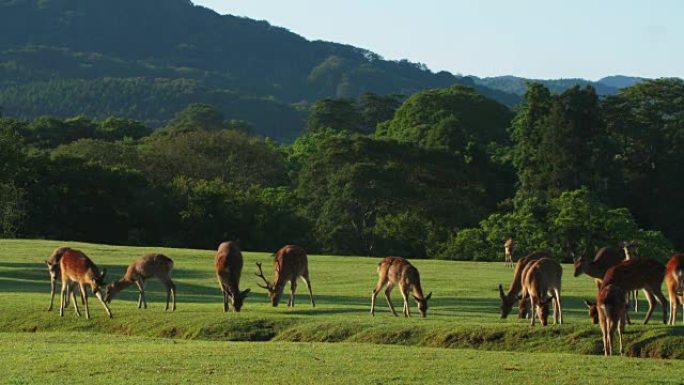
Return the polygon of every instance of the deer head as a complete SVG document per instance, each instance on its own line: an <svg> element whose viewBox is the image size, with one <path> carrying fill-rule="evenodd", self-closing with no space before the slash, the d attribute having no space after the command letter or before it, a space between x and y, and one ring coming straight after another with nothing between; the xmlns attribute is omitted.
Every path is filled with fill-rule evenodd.
<svg viewBox="0 0 684 385"><path fill-rule="evenodd" d="M262 264L258 262L256 264L258 268L259 272L254 274L260 278L264 281L265 285L257 284L260 287L268 290L268 295L271 300L272 306L276 307L278 304L283 290L282 286L278 287L275 283L269 282L264 275L262 269ZM275 270L276 278L276 283L279 273L277 265Z"/></svg>
<svg viewBox="0 0 684 385"><path fill-rule="evenodd" d="M588 307L589 316L591 319L593 324L598 324L599 320L597 307L595 302L587 301L589 300L583 300L584 304Z"/></svg>
<svg viewBox="0 0 684 385"><path fill-rule="evenodd" d="M94 279L93 280L96 286L92 288L95 295L96 294L100 293L102 288L106 288L106 283L104 280L107 271L106 269L102 269L102 270L98 276L94 277Z"/></svg>
<svg viewBox="0 0 684 385"><path fill-rule="evenodd" d="M574 273L574 277L577 277L583 273L590 261L583 256L581 255L579 256L573 256Z"/></svg>
<svg viewBox="0 0 684 385"><path fill-rule="evenodd" d="M623 241L618 244L619 247L624 250L625 255L627 260L628 259L632 259L636 257L637 255L636 250L637 246L637 242L635 241Z"/></svg>
<svg viewBox="0 0 684 385"><path fill-rule="evenodd" d="M244 304L244 300L248 295L250 293L251 289L247 289L240 292L236 294L238 295L230 295L231 304L232 304L234 313L235 312L240 312L241 308Z"/></svg>
<svg viewBox="0 0 684 385"><path fill-rule="evenodd" d="M428 295L421 299L414 295L413 296L418 305L418 308L420 315L421 318L425 318L428 307L428 300L430 300L432 293L431 291Z"/></svg>
<svg viewBox="0 0 684 385"><path fill-rule="evenodd" d="M501 283L499 286L499 291L500 297L502 302L500 308L500 313L501 319L505 319L511 311L514 304L519 300L520 300L520 296L511 298L505 295Z"/></svg>
<svg viewBox="0 0 684 385"><path fill-rule="evenodd" d="M47 266L51 281L56 281L59 277L60 270L59 263L50 261L51 260L46 260L45 262Z"/></svg>

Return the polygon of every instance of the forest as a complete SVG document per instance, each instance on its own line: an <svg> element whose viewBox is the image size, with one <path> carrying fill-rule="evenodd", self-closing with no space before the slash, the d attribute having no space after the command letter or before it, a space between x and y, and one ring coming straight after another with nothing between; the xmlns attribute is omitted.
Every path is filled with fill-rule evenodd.
<svg viewBox="0 0 684 385"><path fill-rule="evenodd" d="M662 259L684 244L684 211L680 202L684 181L681 154L684 147L684 82L680 79L646 80L609 96L599 96L591 86L576 86L555 94L540 83L529 84L522 105L512 109L463 85L419 91L407 97L366 93L356 98L322 98L311 104L306 114L306 130L291 143L277 142L259 133L252 123L227 115L210 104L188 104L158 130L132 119L112 116L101 119L89 117L19 119L6 115L0 119L0 234L4 237L61 239L116 244L211 248L225 240L235 240L248 250L272 250L289 243L304 245L309 252L345 255L402 255L415 258L501 260L503 241L515 237L521 251L544 248L563 260L574 254L593 254L596 248L625 240L637 240L642 254Z"/></svg>

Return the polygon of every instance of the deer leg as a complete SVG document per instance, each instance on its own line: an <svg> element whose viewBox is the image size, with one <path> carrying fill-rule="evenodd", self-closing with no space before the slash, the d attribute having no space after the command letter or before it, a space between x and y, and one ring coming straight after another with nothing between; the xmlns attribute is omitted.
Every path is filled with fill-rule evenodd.
<svg viewBox="0 0 684 385"><path fill-rule="evenodd" d="M315 308L315 303L313 297L310 280L309 277L308 272L302 276L302 278L306 285L310 295L311 306Z"/></svg>
<svg viewBox="0 0 684 385"><path fill-rule="evenodd" d="M672 288L668 287L668 294L669 298L670 312L668 322L669 325L674 325L676 320L677 308L678 306L676 293L675 292L674 293Z"/></svg>
<svg viewBox="0 0 684 385"><path fill-rule="evenodd" d="M82 284L78 284L85 302L84 306L85 308L86 319L90 319L89 309L88 298L87 292L84 285ZM76 305L76 299L74 296L74 305Z"/></svg>
<svg viewBox="0 0 684 385"><path fill-rule="evenodd" d="M653 303L654 301L654 295L649 291L645 289L644 288L644 292L647 298L648 303L649 307L646 315L644 320L644 324L647 324L651 316L654 309Z"/></svg>
<svg viewBox="0 0 684 385"><path fill-rule="evenodd" d="M171 311L174 312L175 312L176 308L176 286L174 282L170 280L169 281L169 289L172 296L172 307Z"/></svg>
<svg viewBox="0 0 684 385"><path fill-rule="evenodd" d="M634 311L637 312L638 312L638 290L634 290L633 293L634 307Z"/></svg>
<svg viewBox="0 0 684 385"><path fill-rule="evenodd" d="M63 279L62 284L62 286L60 294L60 317L63 317L64 313L65 301L67 295L66 290L67 292L67 285L65 281Z"/></svg>
<svg viewBox="0 0 684 385"><path fill-rule="evenodd" d="M560 289L554 289L555 304L554 304L557 308L558 314L558 318L556 318L556 308L554 308L554 323L563 324L563 319L561 302Z"/></svg>
<svg viewBox="0 0 684 385"><path fill-rule="evenodd" d="M403 311L404 317L410 317L410 309L408 297L408 286L401 286L400 284L400 292L402 296L404 302Z"/></svg>
<svg viewBox="0 0 684 385"><path fill-rule="evenodd" d="M290 298L288 304L288 306L294 307L294 303L296 288L297 286L296 279L292 279L294 280L291 280L291 285Z"/></svg>
<svg viewBox="0 0 684 385"><path fill-rule="evenodd" d="M373 289L372 291L371 300L371 311L370 309L371 316L374 316L375 304L375 302L377 295L382 288L385 284L384 280L380 280Z"/></svg>
<svg viewBox="0 0 684 385"><path fill-rule="evenodd" d="M660 289L660 287L656 287L654 291L655 297L657 301L661 304L662 308L663 316L662 315L663 323L667 325L667 307L665 298Z"/></svg>
<svg viewBox="0 0 684 385"><path fill-rule="evenodd" d="M51 288L51 295L50 304L47 311L52 311L53 307L54 298L55 294L56 284L56 280L52 279L51 280L50 284Z"/></svg>
<svg viewBox="0 0 684 385"><path fill-rule="evenodd" d="M163 281L164 286L166 287L166 291L167 295L166 296L166 300L165 311L168 311L169 307L171 291L171 287L168 281Z"/></svg>
<svg viewBox="0 0 684 385"><path fill-rule="evenodd" d="M105 301L103 299L100 291L98 290L95 294L96 297L101 303L104 307L106 312L107 312L108 317L111 318L113 317L112 313L109 307Z"/></svg>
<svg viewBox="0 0 684 385"><path fill-rule="evenodd" d="M388 304L394 316L398 316L395 310L390 297L390 294L393 288L393 285L390 281L387 286L385 290L385 296Z"/></svg>
<svg viewBox="0 0 684 385"><path fill-rule="evenodd" d="M141 294L143 304L143 308L146 309L147 309L148 306L147 303L144 288L145 287L145 283L144 279L141 278L139 281L140 281L140 285L142 289Z"/></svg>
<svg viewBox="0 0 684 385"><path fill-rule="evenodd" d="M531 295L529 295L530 301L531 322L531 326L534 326L535 322L535 318L534 313L536 309L536 302L533 296Z"/></svg>
<svg viewBox="0 0 684 385"><path fill-rule="evenodd" d="M620 355L623 355L623 335L625 327L624 322L625 324L624 313L623 316L619 319L618 324L619 347L620 348L619 353L620 351Z"/></svg>

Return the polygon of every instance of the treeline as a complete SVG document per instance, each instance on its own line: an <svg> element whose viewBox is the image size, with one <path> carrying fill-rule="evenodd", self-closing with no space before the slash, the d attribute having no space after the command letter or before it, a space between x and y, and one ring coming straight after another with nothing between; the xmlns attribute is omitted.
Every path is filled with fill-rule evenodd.
<svg viewBox="0 0 684 385"><path fill-rule="evenodd" d="M621 91L618 95L600 99L591 87L575 87L557 95L540 85L530 85L523 106L516 112L461 85L417 93L407 98L366 94L357 99L321 99L309 108L306 132L289 146L253 134L254 128L243 120L227 120L219 110L207 105L192 105L177 114L161 129L154 131L136 121L112 117L103 120L42 118L31 121L0 119L0 231L4 236L39 237L110 243L143 244L210 248L230 238L253 250L273 250L286 243L302 244L311 252L489 260L500 259L503 240L514 237L523 251L546 247L562 258L571 253L592 253L598 247L626 239L640 240L642 252L663 258L673 247L682 248L684 210L678 203L684 182L684 172L679 165L684 142L684 83L676 78L644 82Z"/></svg>

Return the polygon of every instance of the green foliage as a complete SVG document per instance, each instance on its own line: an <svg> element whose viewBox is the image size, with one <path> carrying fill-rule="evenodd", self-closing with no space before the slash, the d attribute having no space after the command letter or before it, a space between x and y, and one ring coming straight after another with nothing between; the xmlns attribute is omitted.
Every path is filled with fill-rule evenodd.
<svg viewBox="0 0 684 385"><path fill-rule="evenodd" d="M361 128L361 116L355 105L354 101L350 99L323 99L314 103L311 107L307 121L307 132L316 132L326 128L336 131L343 131L358 132Z"/></svg>

